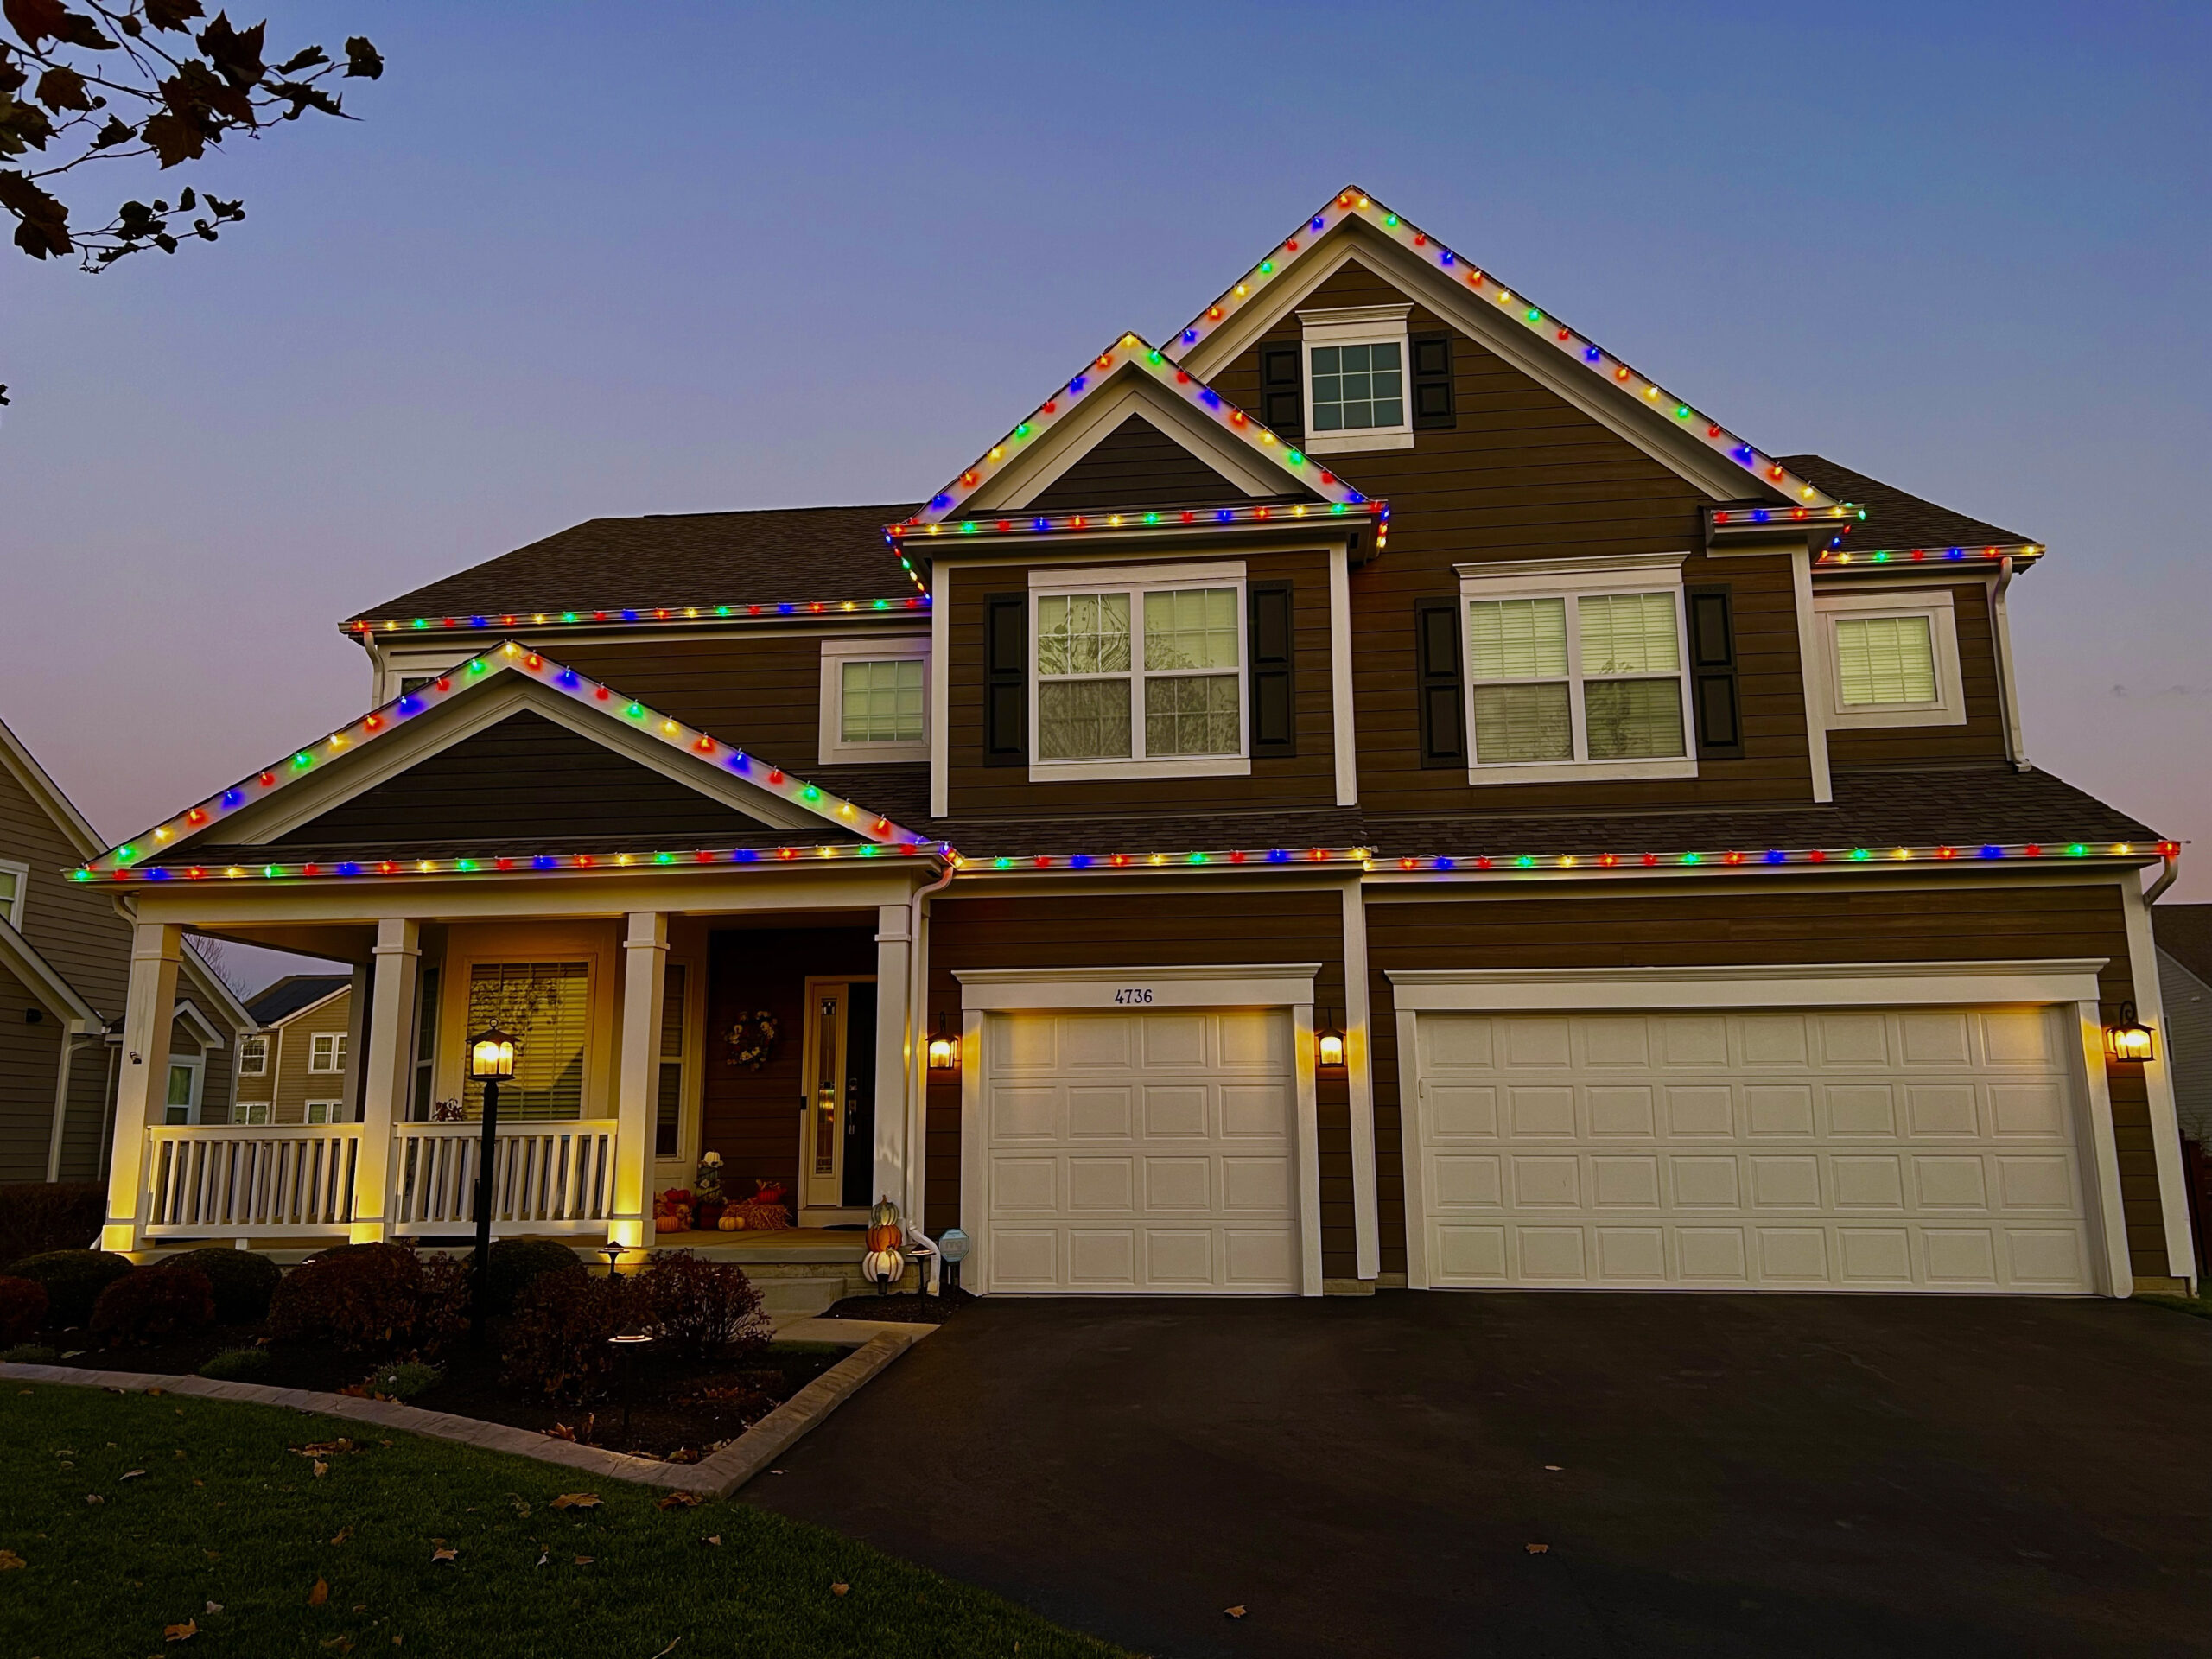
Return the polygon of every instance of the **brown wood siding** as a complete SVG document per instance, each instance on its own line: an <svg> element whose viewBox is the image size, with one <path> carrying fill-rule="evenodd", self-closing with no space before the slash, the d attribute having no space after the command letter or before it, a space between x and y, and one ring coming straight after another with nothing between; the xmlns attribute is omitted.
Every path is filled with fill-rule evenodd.
<svg viewBox="0 0 2212 1659"><path fill-rule="evenodd" d="M478 837L647 835L702 838L760 831L766 827L665 776L526 709L442 750L276 839L275 845L386 847Z"/></svg>
<svg viewBox="0 0 2212 1659"><path fill-rule="evenodd" d="M1241 503L1247 494L1140 415L1133 414L1020 512L1050 514L1132 507L1189 507Z"/></svg>
<svg viewBox="0 0 2212 1659"><path fill-rule="evenodd" d="M1339 1009L1343 1007L1342 898L1336 889L1255 889L1150 894L1130 888L1063 897L933 899L929 944L929 1027L960 1031L963 1021L957 969L1301 963L1319 962L1314 991L1319 1007ZM1344 1081L1318 1084L1324 1276L1346 1280L1355 1276L1349 1095ZM926 1230L934 1235L962 1219L961 1089L957 1080L930 1084L927 1094Z"/></svg>
<svg viewBox="0 0 2212 1659"><path fill-rule="evenodd" d="M2104 1015L2109 1020L2133 995L2120 893L2112 883L1891 888L1854 892L1843 886L1813 887L1803 893L1535 898L1499 893L1414 903L1371 902L1367 908L1382 1269L1405 1271L1403 1143L1392 969L1675 967L1689 969L1729 965L2107 957L2099 984ZM2130 1258L2138 1275L2168 1274L2148 1104L2139 1066L2110 1068L2109 1080Z"/></svg>
<svg viewBox="0 0 2212 1659"><path fill-rule="evenodd" d="M1702 762L1696 780L1470 786L1463 769L1421 768L1414 681L1414 617L1417 601L1459 595L1455 563L1691 550L1702 547L1701 492L1469 337L1453 332L1454 428L1418 432L1413 448L1319 458L1392 509L1388 553L1351 574L1354 675L1362 804L1376 813L1545 810L1810 799L1810 761L1794 601L1786 558L1691 558L1683 571L1688 583L1728 582L1734 591L1745 758ZM1401 303L1410 298L1354 260L1325 281L1303 304L1307 308ZM1212 378L1223 395L1247 410L1259 406L1259 346L1256 343ZM1408 322L1412 334L1449 330L1449 326L1416 303ZM1294 312L1268 333L1267 343L1299 340L1302 327Z"/></svg>
<svg viewBox="0 0 2212 1659"><path fill-rule="evenodd" d="M876 954L873 930L865 927L798 930L721 929L709 935L708 1002L702 1093L702 1150L719 1150L724 1158L726 1191L739 1197L752 1193L757 1180L779 1181L796 1192L803 1084L806 977L812 976L874 976ZM732 1064L724 1035L741 1016L765 1008L779 1024L779 1039L768 1060L756 1071Z"/></svg>
<svg viewBox="0 0 2212 1659"><path fill-rule="evenodd" d="M5 969L0 968L0 1181L15 1182L44 1180L63 1024L52 1013L45 1014L38 1025L27 1022L24 1011L41 1006L30 990ZM104 1065L105 1057L95 1049L92 1060Z"/></svg>
<svg viewBox="0 0 2212 1659"><path fill-rule="evenodd" d="M1032 784L1027 766L987 766L983 762L984 600L988 594L1026 592L1030 563L940 570L937 603L949 607L950 806L953 816L1079 814L1153 810L1187 811L1240 808L1331 806L1335 799L1327 554L1319 551L1240 555L1234 547L1182 549L1179 557L1244 559L1248 582L1288 582L1294 585L1294 678L1297 753L1287 758L1253 760L1249 776ZM1109 584L1115 565L1080 566ZM1061 571L1069 568L1040 558L1033 568ZM1167 555L1131 562L1160 563ZM1249 642L1240 639L1240 661Z"/></svg>
<svg viewBox="0 0 2212 1659"><path fill-rule="evenodd" d="M822 635L777 635L716 640L667 639L594 645L545 642L557 660L653 708L789 769L804 772L819 764L820 664ZM926 626L926 613L917 613L918 630Z"/></svg>
<svg viewBox="0 0 2212 1659"><path fill-rule="evenodd" d="M336 1100L343 1097L345 1071L309 1073L315 1034L348 1033L352 994L350 988L338 995L332 1001L300 1014L271 1034L272 1046L277 1048L270 1077L244 1081L265 1084L259 1095L245 1097L273 1099L272 1122L294 1125L305 1122L305 1103L309 1100Z"/></svg>
<svg viewBox="0 0 2212 1659"><path fill-rule="evenodd" d="M1828 741L1833 766L1936 764L2006 758L2006 738L1996 640L1987 588L1976 582L1950 588L1967 717L1964 724L1833 731Z"/></svg>

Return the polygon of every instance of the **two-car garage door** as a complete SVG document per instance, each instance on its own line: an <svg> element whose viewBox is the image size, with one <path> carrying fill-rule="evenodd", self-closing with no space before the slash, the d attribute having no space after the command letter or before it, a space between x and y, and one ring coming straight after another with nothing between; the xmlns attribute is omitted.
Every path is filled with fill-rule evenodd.
<svg viewBox="0 0 2212 1659"><path fill-rule="evenodd" d="M2074 1134L2079 1043L2069 1007L1918 1007L1537 1013L1424 1012L1415 1016L1421 1243L1430 1285L2073 1292L2093 1289L2082 1163Z"/></svg>

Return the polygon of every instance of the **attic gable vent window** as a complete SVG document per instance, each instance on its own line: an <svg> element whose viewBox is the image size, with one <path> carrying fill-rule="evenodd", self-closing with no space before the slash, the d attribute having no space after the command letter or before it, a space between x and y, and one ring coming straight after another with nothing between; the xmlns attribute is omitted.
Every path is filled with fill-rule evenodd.
<svg viewBox="0 0 2212 1659"><path fill-rule="evenodd" d="M1410 352L1407 322L1409 303L1299 312L1302 332L1306 452L1325 454L1411 447L1414 429L1408 382Z"/></svg>

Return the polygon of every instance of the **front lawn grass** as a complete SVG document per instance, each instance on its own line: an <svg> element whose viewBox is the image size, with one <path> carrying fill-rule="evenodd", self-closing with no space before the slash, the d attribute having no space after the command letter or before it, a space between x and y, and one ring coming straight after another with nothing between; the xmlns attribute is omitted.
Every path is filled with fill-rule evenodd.
<svg viewBox="0 0 2212 1659"><path fill-rule="evenodd" d="M732 1502L661 1510L662 1490L593 1479L557 1466L276 1408L194 1398L0 1382L0 1653L40 1659L178 1654L477 1659L575 1654L599 1659L706 1659L709 1656L970 1656L1111 1659L1119 1650L831 1533ZM581 1491L598 1493L597 1508L556 1510L556 1497ZM343 1438L358 1448L311 1457L289 1449ZM181 1643L165 1643L165 1630L191 1622L198 1630Z"/></svg>

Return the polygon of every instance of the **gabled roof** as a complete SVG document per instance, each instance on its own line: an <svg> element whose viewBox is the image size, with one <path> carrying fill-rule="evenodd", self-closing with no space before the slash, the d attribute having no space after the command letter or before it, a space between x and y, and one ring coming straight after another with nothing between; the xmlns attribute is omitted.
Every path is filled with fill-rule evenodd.
<svg viewBox="0 0 2212 1659"><path fill-rule="evenodd" d="M350 631L395 632L455 621L478 629L623 620L625 611L705 612L709 616L822 605L830 612L872 608L879 598L902 603L919 588L885 548L880 527L913 510L904 504L594 518L364 610L343 625Z"/></svg>
<svg viewBox="0 0 2212 1659"><path fill-rule="evenodd" d="M678 721L520 644L510 639L457 665L449 673L361 716L280 761L88 861L74 878L165 880L181 873L153 861L171 859L190 845L219 842L218 830L234 817L335 767L358 764L358 758L453 700L478 693L501 677L519 677L618 728L736 776L745 784L860 838L863 846L923 847L921 839L880 814L868 811L695 727Z"/></svg>
<svg viewBox="0 0 2212 1659"><path fill-rule="evenodd" d="M1604 390L1604 396L1669 416L1682 433L1744 469L1760 488L1818 510L1840 509L1841 503L1778 457L1763 452L1519 292L1498 282L1494 274L1413 225L1354 185L1340 191L1181 329L1166 350L1171 360L1180 361L1243 310L1260 302L1271 285L1332 245L1332 233L1355 223L1396 245L1467 292L1489 302L1538 342Z"/></svg>
<svg viewBox="0 0 2212 1659"><path fill-rule="evenodd" d="M103 1017L5 917L0 917L0 969L4 969L34 994L41 1006L66 1023L73 1023L86 1030L98 1030Z"/></svg>
<svg viewBox="0 0 2212 1659"><path fill-rule="evenodd" d="M1254 453L1283 478L1285 488L1311 493L1331 505L1363 505L1369 499L1242 410L1134 333L1124 333L916 511L889 530L893 537L951 520L963 503L1003 468L1016 462L1032 442L1041 437L1120 373L1143 374Z"/></svg>
<svg viewBox="0 0 2212 1659"><path fill-rule="evenodd" d="M15 774L26 791L39 803L81 855L89 856L100 849L102 843L93 829L5 721L0 719L0 764Z"/></svg>
<svg viewBox="0 0 2212 1659"><path fill-rule="evenodd" d="M285 976L247 1001L245 1007L255 1022L261 1027L274 1027L305 1012L337 994L350 989L352 980L348 974Z"/></svg>
<svg viewBox="0 0 2212 1659"><path fill-rule="evenodd" d="M1781 458L1792 471L1812 480L1825 490L1859 505L1864 518L1846 519L1832 547L1857 555L1876 551L1947 553L1954 550L1974 556L1999 551L2031 559L2045 550L2023 535L1929 501L1815 454Z"/></svg>

